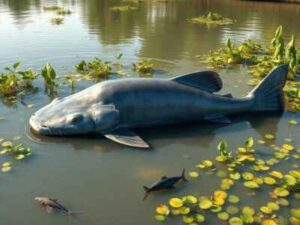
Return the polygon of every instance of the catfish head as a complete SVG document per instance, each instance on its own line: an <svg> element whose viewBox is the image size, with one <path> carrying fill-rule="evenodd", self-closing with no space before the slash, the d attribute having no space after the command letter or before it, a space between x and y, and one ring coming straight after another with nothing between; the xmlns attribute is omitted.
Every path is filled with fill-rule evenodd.
<svg viewBox="0 0 300 225"><path fill-rule="evenodd" d="M87 99L83 99L78 96L75 95L59 99L55 99L48 105L35 112L31 117L29 122L32 129L37 133L43 135L76 135L97 132L104 132L113 128L119 123L119 113L113 105L104 105L100 103L93 103Z"/></svg>

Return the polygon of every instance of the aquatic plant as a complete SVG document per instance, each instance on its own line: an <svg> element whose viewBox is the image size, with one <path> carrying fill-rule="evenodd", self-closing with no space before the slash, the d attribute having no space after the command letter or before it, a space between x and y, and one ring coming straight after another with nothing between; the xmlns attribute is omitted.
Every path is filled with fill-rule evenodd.
<svg viewBox="0 0 300 225"><path fill-rule="evenodd" d="M205 15L203 15L190 19L189 21L192 23L202 24L213 25L229 25L234 23L234 21L232 19L223 17L223 16L217 13L209 12Z"/></svg>
<svg viewBox="0 0 300 225"><path fill-rule="evenodd" d="M50 6L43 6L43 9L46 11L55 11L61 9L61 7L53 5L48 5Z"/></svg>
<svg viewBox="0 0 300 225"><path fill-rule="evenodd" d="M271 150L273 155L264 157L256 153L255 142L254 138L249 137L241 148L239 146L234 154L228 150L228 143L224 140L218 144L218 150L220 155L216 156L216 161L206 160L196 166L201 172L192 171L190 175L196 179L200 173L202 181L206 178L210 179L210 176L216 176L220 177L220 184L210 195L192 194L188 194L181 197L173 197L169 199L168 203L161 203L157 205L155 218L157 221L164 222L170 217L180 217L184 224L194 225L206 222L210 223L212 216L219 220L231 225L256 224L269 225L284 224L288 223L294 225L299 224L300 220L299 211L298 207L290 209L290 216L289 218L279 210L289 205L289 201L297 202L300 196L297 192L300 186L300 171L293 168L297 164L300 157L299 150L296 150L291 144L285 143L280 146L276 146L271 139L260 140L256 143L267 144L272 144ZM245 190L240 194L250 193L255 195L257 191L270 197L270 200L257 208L249 206L247 202L243 202L237 193L232 193L233 187L237 185L242 185ZM273 166L281 163L285 163L289 160L290 169L284 172L272 169ZM219 160L221 156L226 156L226 160ZM208 173L204 172L210 168L215 168ZM197 176L193 176L196 172Z"/></svg>
<svg viewBox="0 0 300 225"><path fill-rule="evenodd" d="M24 91L34 91L34 87L33 86L32 81L37 78L37 74L30 69L24 70L22 70L18 67L20 66L20 62L16 62L16 63L11 66L13 67L5 67L3 72L0 73L0 95L7 97L14 96Z"/></svg>
<svg viewBox="0 0 300 225"><path fill-rule="evenodd" d="M72 14L72 11L68 9L62 8L58 9L56 12L56 14L61 15L63 16Z"/></svg>
<svg viewBox="0 0 300 225"><path fill-rule="evenodd" d="M54 93L57 86L56 81L55 81L57 76L55 71L53 67L48 63L42 68L41 73L41 74L44 80L44 84L46 92L47 92L49 89L50 93Z"/></svg>
<svg viewBox="0 0 300 225"><path fill-rule="evenodd" d="M210 53L210 55L204 57L202 61L202 62L207 63L214 67L219 68L224 68L229 66L227 65L236 64L244 64L251 65L256 64L258 59L257 56L253 55L253 52L261 52L262 50L261 45L253 41L249 40L247 40L236 47L234 45L231 39L227 39L225 46L225 47L219 49L215 51Z"/></svg>
<svg viewBox="0 0 300 225"><path fill-rule="evenodd" d="M129 3L137 4L142 2L142 0L123 0L120 2Z"/></svg>
<svg viewBox="0 0 300 225"><path fill-rule="evenodd" d="M64 18L60 17L55 17L51 19L51 23L54 25L58 25L63 24L64 20Z"/></svg>
<svg viewBox="0 0 300 225"><path fill-rule="evenodd" d="M0 138L2 143L1 142L2 150L0 150L0 155L4 155L11 156L15 159L18 160L22 160L30 156L31 155L31 151L29 147L24 147L24 145L22 144L15 145L10 141L3 139L5 138ZM7 162L2 163L2 166L1 171L4 173L9 172L12 168L13 163L11 162L5 161Z"/></svg>
<svg viewBox="0 0 300 225"><path fill-rule="evenodd" d="M123 6L118 6L110 7L110 10L115 11L122 11L120 12L125 11L137 10L138 8L134 6L128 5L121 5Z"/></svg>
<svg viewBox="0 0 300 225"><path fill-rule="evenodd" d="M112 72L112 70L110 62L106 61L102 61L102 60L96 57L92 60L93 61L87 62L84 60L83 60L78 64L75 67L76 71L80 74L88 76L92 78L104 78L109 76Z"/></svg>
<svg viewBox="0 0 300 225"><path fill-rule="evenodd" d="M133 63L133 70L138 72L142 74L152 74L154 70L153 71L154 64L153 64L151 59L143 59L136 63Z"/></svg>

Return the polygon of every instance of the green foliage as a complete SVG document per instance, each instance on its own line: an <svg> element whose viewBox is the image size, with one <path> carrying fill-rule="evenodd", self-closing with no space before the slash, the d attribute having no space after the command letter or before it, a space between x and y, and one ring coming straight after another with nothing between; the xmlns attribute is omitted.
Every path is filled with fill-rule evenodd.
<svg viewBox="0 0 300 225"><path fill-rule="evenodd" d="M234 21L232 19L223 17L223 16L217 13L209 12L205 15L203 15L190 19L190 22L199 24L216 25L229 25L234 23Z"/></svg>
<svg viewBox="0 0 300 225"><path fill-rule="evenodd" d="M55 11L61 9L61 7L53 5L48 5L50 6L45 6L42 8L46 11Z"/></svg>
<svg viewBox="0 0 300 225"><path fill-rule="evenodd" d="M96 57L92 60L93 61L87 62L83 60L78 64L75 66L76 70L79 74L88 76L92 78L105 78L112 74L112 70L110 62L105 62L100 59Z"/></svg>
<svg viewBox="0 0 300 225"><path fill-rule="evenodd" d="M120 12L125 11L137 10L138 8L134 6L128 5L121 5L123 6L118 6L110 7L110 10L115 11L122 11Z"/></svg>
<svg viewBox="0 0 300 225"><path fill-rule="evenodd" d="M64 18L60 17L55 17L51 19L51 23L54 25L58 25L63 24L64 20Z"/></svg>
<svg viewBox="0 0 300 225"><path fill-rule="evenodd" d="M21 93L21 92L33 89L32 81L37 78L37 74L35 74L31 69L23 70L19 70L20 62L16 62L16 63L11 66L13 67L5 67L4 72L0 73L0 95L7 97L14 96Z"/></svg>
<svg viewBox="0 0 300 225"><path fill-rule="evenodd" d="M152 59L144 59L136 63L133 63L133 70L138 72L142 74L152 74L154 70L153 69L154 66L151 60Z"/></svg>
<svg viewBox="0 0 300 225"><path fill-rule="evenodd" d="M48 63L42 68L41 73L41 74L44 80L44 83L46 91L50 90L50 92L54 92L57 86L56 81L55 83L56 76L57 76L55 71L53 67Z"/></svg>
<svg viewBox="0 0 300 225"><path fill-rule="evenodd" d="M257 43L253 41L249 40L247 40L236 47L234 45L231 39L227 39L225 46L225 47L219 49L213 52L208 56L204 58L203 62L207 63L214 67L219 68L224 68L229 66L227 65L238 64L243 64L252 65L256 63L258 59L257 56L253 55L253 51L254 52L260 53L262 50L261 46Z"/></svg>
<svg viewBox="0 0 300 225"><path fill-rule="evenodd" d="M57 10L56 13L56 14L64 16L66 15L70 15L72 12L72 11L68 9L61 8Z"/></svg>

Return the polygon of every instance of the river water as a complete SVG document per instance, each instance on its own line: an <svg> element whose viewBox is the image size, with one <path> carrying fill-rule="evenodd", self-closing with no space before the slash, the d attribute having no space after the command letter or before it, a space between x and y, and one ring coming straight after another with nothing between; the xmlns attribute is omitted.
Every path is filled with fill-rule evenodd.
<svg viewBox="0 0 300 225"><path fill-rule="evenodd" d="M212 159L217 155L216 145L222 139L227 139L232 148L242 145L247 137L252 136L259 140L267 133L274 134L279 145L286 138L292 139L294 145L300 145L299 136L299 126L290 127L287 122L292 119L299 119L299 114L288 112L281 114L244 115L233 118L233 123L229 125L222 125L207 123L140 130L139 134L152 146L151 150L136 150L110 142L100 136L68 138L48 138L32 135L28 127L28 119L33 112L52 100L44 93L40 80L36 82L41 91L25 98L26 104L34 104L30 109L19 103L12 107L0 104L0 116L6 118L0 121L0 136L10 140L16 137L21 138L15 143L22 143L32 149L32 156L21 162L16 162L11 172L6 174L0 173L0 225L76 224L93 225L99 224L112 225L157 224L153 217L155 206L161 202L165 202L171 197L200 192L207 195L217 185L218 179L208 180L201 177L172 191L150 195L146 202L142 200L144 194L143 185L148 185L165 175L179 175L184 167L189 171L197 163L205 159ZM285 37L289 39L292 33L300 46L300 6L291 4L261 3L232 0L172 0L166 3L146 1L139 4L139 10L124 12L113 12L108 8L120 4L113 0L72 0L68 1L20 0L0 0L0 70L20 60L23 68L30 67L38 71L47 62L51 63L60 75L74 72L74 65L83 59L88 60L96 56L104 60L115 60L116 55L123 53L122 62L128 65L142 58L153 58L156 70L154 77L167 78L192 71L207 69L195 56L205 54L221 46L229 37L237 43L250 38L265 44L269 43L277 26L283 24ZM246 67L240 66L230 70L219 70L224 83L223 93L231 92L235 97L244 95L252 88L247 85L249 78ZM58 199L73 210L83 211L78 220L59 214L48 214L33 201L35 196L50 196ZM188 23L187 19L210 11L217 12L238 22L230 26L210 27ZM55 26L49 22L54 13L43 10L43 6L56 4L71 9L73 13L67 16L63 25ZM79 91L92 84L92 82L77 82L75 92ZM60 96L65 96L71 93L70 88L61 86L58 91ZM258 199L245 199L255 206L267 200L263 197ZM181 224L180 220L173 220L167 224ZM128 70L128 76L138 76L134 72ZM0 163L8 159L0 155ZM217 224L212 218L207 224ZM268 152L268 148L261 147L261 151ZM242 191L242 187L235 190Z"/></svg>

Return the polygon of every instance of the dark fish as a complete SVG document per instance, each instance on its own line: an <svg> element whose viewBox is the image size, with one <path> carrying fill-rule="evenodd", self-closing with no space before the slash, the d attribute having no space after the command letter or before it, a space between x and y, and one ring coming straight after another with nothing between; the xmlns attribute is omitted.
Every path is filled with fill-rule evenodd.
<svg viewBox="0 0 300 225"><path fill-rule="evenodd" d="M150 187L144 186L145 191L146 191L145 195L143 199L144 201L148 196L151 191L152 192L163 190L169 190L175 188L175 186L174 185L178 183L178 182L182 180L183 181L188 182L188 181L185 176L185 169L183 169L181 176L177 176L171 177L164 176L158 181L152 184Z"/></svg>
<svg viewBox="0 0 300 225"><path fill-rule="evenodd" d="M59 203L57 199L54 199L46 197L36 197L35 200L42 206L46 208L47 212L52 212L54 210L62 211L70 215L74 214L74 213Z"/></svg>

